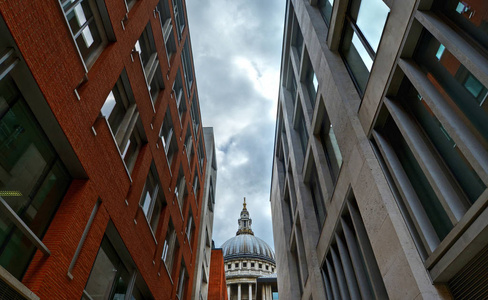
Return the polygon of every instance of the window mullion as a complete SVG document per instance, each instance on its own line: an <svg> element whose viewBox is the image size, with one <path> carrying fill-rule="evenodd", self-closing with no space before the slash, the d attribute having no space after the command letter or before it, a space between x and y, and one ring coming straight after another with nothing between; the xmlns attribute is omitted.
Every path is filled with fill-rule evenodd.
<svg viewBox="0 0 488 300"><path fill-rule="evenodd" d="M76 39L78 38L81 33L82 35L83 30L94 20L94 17L93 16L89 18L80 28L75 34L74 32L74 38Z"/></svg>
<svg viewBox="0 0 488 300"><path fill-rule="evenodd" d="M68 7L64 8L64 7L69 1L73 1L71 0L64 0L66 1L62 1L61 5L62 5L65 15L67 15L73 11L75 7L83 1L84 0L77 0L69 5Z"/></svg>
<svg viewBox="0 0 488 300"><path fill-rule="evenodd" d="M375 52L355 22L349 17L350 18L347 18L352 28L357 35L359 39L365 48L368 53L368 54L373 61L375 58L376 53Z"/></svg>

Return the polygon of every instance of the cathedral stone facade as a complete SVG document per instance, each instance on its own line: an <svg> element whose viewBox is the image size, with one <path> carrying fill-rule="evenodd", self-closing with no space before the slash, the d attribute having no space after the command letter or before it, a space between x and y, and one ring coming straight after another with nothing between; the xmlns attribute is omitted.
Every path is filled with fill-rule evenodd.
<svg viewBox="0 0 488 300"><path fill-rule="evenodd" d="M260 299L265 300L278 299L276 280L276 266L274 252L268 244L255 236L251 228L252 220L246 207L245 197L243 207L238 221L239 227L236 236L226 241L222 246L224 256L226 280L229 300L245 300Z"/></svg>

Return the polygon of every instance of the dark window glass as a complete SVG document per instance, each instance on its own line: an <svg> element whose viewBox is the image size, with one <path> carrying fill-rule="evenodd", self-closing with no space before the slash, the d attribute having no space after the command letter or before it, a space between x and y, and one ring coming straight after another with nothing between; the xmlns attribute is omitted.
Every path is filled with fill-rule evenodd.
<svg viewBox="0 0 488 300"><path fill-rule="evenodd" d="M131 277L127 269L118 256L115 250L107 238L105 237L102 241L101 246L99 250L94 264L85 288L86 293L94 300L116 299L124 299L127 292L129 282Z"/></svg>
<svg viewBox="0 0 488 300"><path fill-rule="evenodd" d="M300 139L301 146L302 148L303 154L305 157L308 141L308 137L309 139L306 123L303 114L302 110L300 109L297 113L297 117L299 118L297 121L297 129Z"/></svg>
<svg viewBox="0 0 488 300"><path fill-rule="evenodd" d="M321 230L326 218L326 212L323 197L316 170L314 165L311 173L308 185L312 199L313 204L318 224L319 230Z"/></svg>
<svg viewBox="0 0 488 300"><path fill-rule="evenodd" d="M400 162L422 205L430 221L440 240L442 240L449 232L454 227L431 186L405 140L391 117L389 117L384 127L383 131Z"/></svg>
<svg viewBox="0 0 488 300"><path fill-rule="evenodd" d="M461 1L455 0L438 0L434 7L441 10L444 14L478 42L486 49L488 49L488 6L486 1L481 0L465 0Z"/></svg>
<svg viewBox="0 0 488 300"><path fill-rule="evenodd" d="M427 134L448 167L472 203L476 200L486 188L482 181L473 169L454 141L449 135L446 130L434 114L426 102L412 85L406 80L403 88L399 95L406 95L404 99L404 104L409 107L419 123Z"/></svg>
<svg viewBox="0 0 488 300"><path fill-rule="evenodd" d="M342 163L342 155L339 148L334 131L333 132L332 124L330 124L327 114L325 114L322 120L320 131L320 141L325 154L330 172L331 177L334 184L336 183Z"/></svg>
<svg viewBox="0 0 488 300"><path fill-rule="evenodd" d="M10 75L0 81L0 172L0 191L5 192L13 191L18 194L10 196L3 194L2 198L32 231L36 235L41 239L48 227L71 181L70 176L30 110ZM18 279L22 277L36 249L26 236L8 219L6 215L0 215L0 265Z"/></svg>
<svg viewBox="0 0 488 300"><path fill-rule="evenodd" d="M100 17L99 16L95 1L83 0L79 2L71 0L63 1L63 9L79 50L85 62L88 62L96 53L98 49L102 44L105 37L104 27L96 25L102 21L95 19Z"/></svg>
<svg viewBox="0 0 488 300"><path fill-rule="evenodd" d="M488 139L488 102L486 100L488 93L487 88L481 84L477 78L462 64L438 41L427 31L425 29L414 56L415 61L419 64L431 82L446 98L450 98L462 111L487 141Z"/></svg>
<svg viewBox="0 0 488 300"><path fill-rule="evenodd" d="M341 52L350 73L361 96L365 89L382 34L389 12L388 6L381 0L352 0L346 15L346 23L344 27L344 31L341 48ZM372 11L376 13L367 13Z"/></svg>
<svg viewBox="0 0 488 300"><path fill-rule="evenodd" d="M319 0L318 3L318 7L323 18L328 27L329 25L330 27L330 22L332 14L333 5L334 1L332 0Z"/></svg>

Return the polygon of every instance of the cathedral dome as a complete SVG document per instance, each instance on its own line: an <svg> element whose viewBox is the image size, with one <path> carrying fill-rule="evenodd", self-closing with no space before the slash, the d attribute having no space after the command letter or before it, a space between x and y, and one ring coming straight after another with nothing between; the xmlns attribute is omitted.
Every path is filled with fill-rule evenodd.
<svg viewBox="0 0 488 300"><path fill-rule="evenodd" d="M246 207L245 197L244 199L243 208L238 221L239 227L236 236L228 240L222 245L224 260L227 261L237 259L252 259L265 260L275 265L275 259L274 252L268 244L259 238L255 237L251 227L252 221Z"/></svg>
<svg viewBox="0 0 488 300"><path fill-rule="evenodd" d="M265 260L275 264L275 259L273 251L267 243L251 234L240 234L228 240L222 245L224 260L230 260L238 258L253 258Z"/></svg>

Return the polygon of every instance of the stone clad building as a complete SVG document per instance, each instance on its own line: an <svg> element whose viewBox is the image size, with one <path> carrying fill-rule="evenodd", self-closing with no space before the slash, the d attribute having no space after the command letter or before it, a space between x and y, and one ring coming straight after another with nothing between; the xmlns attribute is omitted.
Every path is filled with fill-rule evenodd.
<svg viewBox="0 0 488 300"><path fill-rule="evenodd" d="M225 270L229 300L246 300L259 299L266 300L277 299L276 273L276 268L274 252L268 244L255 236L251 228L252 220L246 206L245 197L243 207L238 220L239 227L236 236L226 241L222 246L224 256Z"/></svg>
<svg viewBox="0 0 488 300"><path fill-rule="evenodd" d="M488 108L488 1L480 0L288 0L286 11L272 176L271 201L280 297L288 299L477 299L488 299Z"/></svg>

